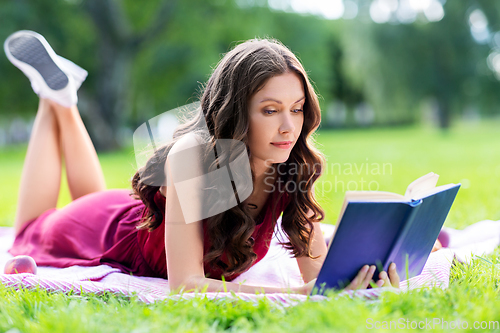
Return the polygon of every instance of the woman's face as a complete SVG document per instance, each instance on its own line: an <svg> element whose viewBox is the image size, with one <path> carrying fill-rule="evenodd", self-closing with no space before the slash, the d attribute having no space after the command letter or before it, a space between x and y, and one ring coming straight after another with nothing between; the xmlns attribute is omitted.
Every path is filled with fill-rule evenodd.
<svg viewBox="0 0 500 333"><path fill-rule="evenodd" d="M252 166L263 162L268 166L274 163L282 163L287 160L301 132L304 120L303 109L305 101L305 95L303 85L299 75L292 72L286 72L286 73L272 77L266 83L263 88L250 98L249 107L249 131L248 135Z"/></svg>

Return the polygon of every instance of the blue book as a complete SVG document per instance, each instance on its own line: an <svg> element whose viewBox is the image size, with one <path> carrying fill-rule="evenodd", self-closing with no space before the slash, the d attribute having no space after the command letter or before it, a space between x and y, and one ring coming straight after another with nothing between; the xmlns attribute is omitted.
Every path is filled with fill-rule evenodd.
<svg viewBox="0 0 500 333"><path fill-rule="evenodd" d="M451 184L435 187L439 176L433 173L429 173L410 184L404 196L387 192L373 192L367 191L347 192L338 222L332 239L329 244L327 255L319 274L313 292L322 294L329 289L340 289L346 287L354 278L365 264L378 266L374 275L374 279L378 280L379 271L386 270L392 262L396 263L398 274L404 280L420 274L428 258L458 191L461 184Z"/></svg>

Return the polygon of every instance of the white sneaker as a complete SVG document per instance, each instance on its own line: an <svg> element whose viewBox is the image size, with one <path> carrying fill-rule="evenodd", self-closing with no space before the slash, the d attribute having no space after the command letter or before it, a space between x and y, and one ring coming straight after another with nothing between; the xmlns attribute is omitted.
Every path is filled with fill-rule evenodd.
<svg viewBox="0 0 500 333"><path fill-rule="evenodd" d="M4 44L4 49L8 59L26 75L30 80L33 90L39 97L50 99L64 106L69 107L77 104L77 91L87 76L87 71L68 60L57 55L50 46L43 36L35 32L26 30L22 30L14 33L7 38Z"/></svg>

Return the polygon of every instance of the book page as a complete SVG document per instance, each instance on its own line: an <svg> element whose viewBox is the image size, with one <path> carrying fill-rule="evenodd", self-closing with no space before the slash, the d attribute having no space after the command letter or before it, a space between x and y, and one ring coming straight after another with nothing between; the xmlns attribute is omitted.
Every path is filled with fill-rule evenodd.
<svg viewBox="0 0 500 333"><path fill-rule="evenodd" d="M437 182L440 176L432 172L421 177L414 181L408 186L406 191L405 196L408 200L415 198L425 192L430 191L436 187Z"/></svg>
<svg viewBox="0 0 500 333"><path fill-rule="evenodd" d="M380 191L347 191L345 194L346 199L349 201L374 201L374 202L390 200L393 201L398 201L405 200L406 197L396 193Z"/></svg>
<svg viewBox="0 0 500 333"><path fill-rule="evenodd" d="M340 221L349 202L406 202L408 201L406 197L402 195L390 192L378 191L346 191L344 199L336 225L340 224Z"/></svg>
<svg viewBox="0 0 500 333"><path fill-rule="evenodd" d="M341 220L348 203L351 202L409 202L413 199L419 199L440 191L449 186L453 186L454 184L440 186L436 188L437 181L440 176L432 172L417 179L408 185L406 192L404 196L396 193L381 191L346 191L344 199L336 225L338 226Z"/></svg>
<svg viewBox="0 0 500 333"><path fill-rule="evenodd" d="M452 183L450 184L443 185L433 188L432 188L426 191L421 191L416 193L416 195L411 199L419 200L437 193L445 191L456 186L457 184Z"/></svg>

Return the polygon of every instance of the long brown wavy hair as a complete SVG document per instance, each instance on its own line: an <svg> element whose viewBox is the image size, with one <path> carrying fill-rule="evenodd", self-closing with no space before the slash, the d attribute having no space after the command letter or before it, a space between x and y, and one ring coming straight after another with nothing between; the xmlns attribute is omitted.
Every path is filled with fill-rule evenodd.
<svg viewBox="0 0 500 333"><path fill-rule="evenodd" d="M321 116L318 98L303 67L295 55L286 47L275 39L251 39L236 46L224 56L215 68L202 91L199 109L191 120L180 126L175 131L173 141L156 151L143 168L137 171L132 180L133 195L143 201L148 210L138 228L153 230L162 223L163 216L159 207L155 204L154 197L160 187L147 184L163 184L165 180L164 167L168 153L174 144L185 134L198 131L200 125L206 122L212 142L218 139L228 139L239 140L245 144L250 158L247 135L249 128L248 108L250 98L265 85L271 77L289 72L296 73L302 80L306 98L303 110L304 116L302 131L287 161L279 165L278 176L284 184L277 195L276 204L286 192L289 202L282 215L282 228L289 241L282 244L293 253L294 257L306 256L311 257L312 223L323 220L325 214L313 196L313 185L320 175L323 167L324 159L321 153L315 149L312 134L320 124ZM227 276L247 270L256 258L253 248L252 234L256 224L245 205L240 204L229 210L204 220L211 246L203 260L213 267L219 268ZM227 262L222 262L221 255L226 254ZM273 222L278 217L273 216ZM296 189L300 183L300 190Z"/></svg>

